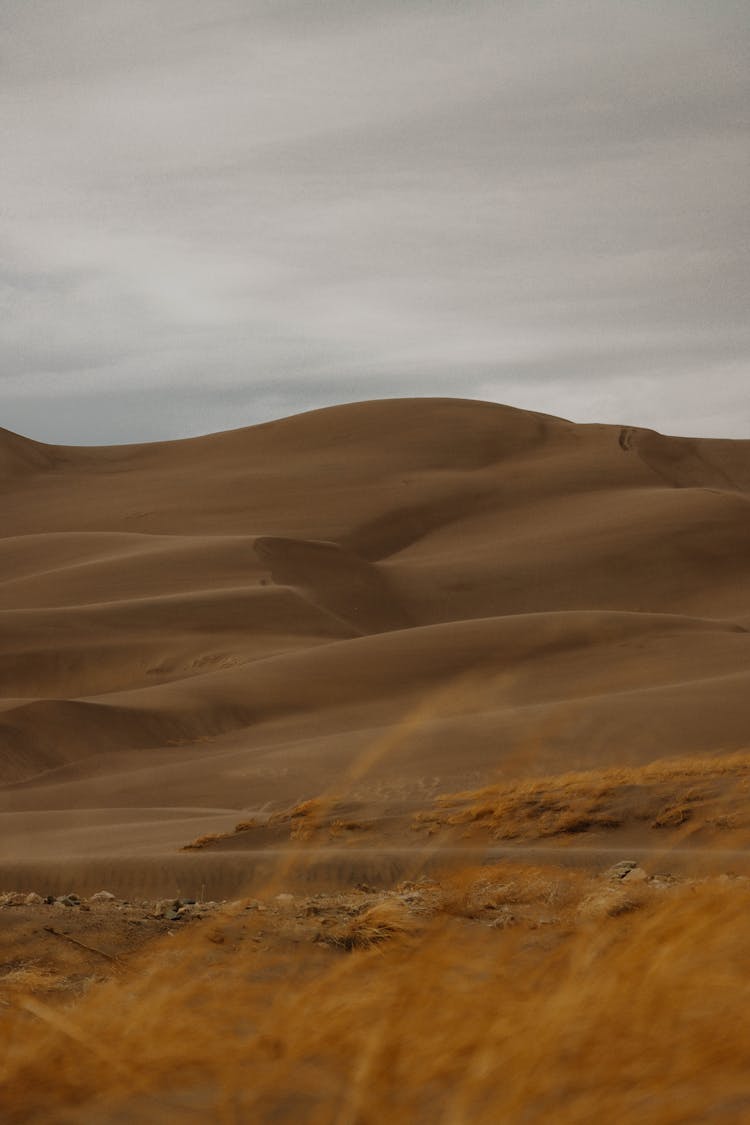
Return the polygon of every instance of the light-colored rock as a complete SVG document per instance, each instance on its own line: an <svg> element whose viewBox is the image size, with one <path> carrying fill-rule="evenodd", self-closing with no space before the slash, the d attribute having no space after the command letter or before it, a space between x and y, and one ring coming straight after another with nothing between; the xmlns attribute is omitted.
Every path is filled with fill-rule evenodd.
<svg viewBox="0 0 750 1125"><path fill-rule="evenodd" d="M623 876L621 881L628 884L644 882L648 880L648 874L643 868L636 866L627 871Z"/></svg>
<svg viewBox="0 0 750 1125"><path fill-rule="evenodd" d="M94 903L112 902L116 900L116 896L110 892L102 890L89 897L89 902Z"/></svg>
<svg viewBox="0 0 750 1125"><path fill-rule="evenodd" d="M278 909L286 913L291 913L294 909L295 899L293 895L288 893L283 893L275 896L275 903Z"/></svg>
<svg viewBox="0 0 750 1125"><path fill-rule="evenodd" d="M24 905L26 896L20 892L8 892L0 896L0 908Z"/></svg>
<svg viewBox="0 0 750 1125"><path fill-rule="evenodd" d="M651 877L648 882L651 889L659 891L673 890L681 885L676 878L670 875L665 875L659 874Z"/></svg>
<svg viewBox="0 0 750 1125"><path fill-rule="evenodd" d="M632 870L638 867L636 860L623 860L609 868L605 874L609 878L615 880L622 880Z"/></svg>
<svg viewBox="0 0 750 1125"><path fill-rule="evenodd" d="M42 897L35 892L31 892L27 894L24 900L25 905L31 906L34 905L41 905L44 901Z"/></svg>

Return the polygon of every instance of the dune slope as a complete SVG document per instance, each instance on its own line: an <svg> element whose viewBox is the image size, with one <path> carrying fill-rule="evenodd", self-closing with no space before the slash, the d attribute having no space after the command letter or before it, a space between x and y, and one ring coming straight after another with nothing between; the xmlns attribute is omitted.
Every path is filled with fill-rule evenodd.
<svg viewBox="0 0 750 1125"><path fill-rule="evenodd" d="M5 825L0 863L132 854L164 858L202 830L230 830L240 815L291 805L334 787L383 812L419 806L436 794L481 786L502 771L526 772L643 764L658 758L742 749L750 726L750 443L676 438L633 428L585 426L485 402L420 399L358 403L199 439L119 447L55 448L0 430L0 819ZM134 830L103 832L108 817ZM76 832L62 813L77 810Z"/></svg>

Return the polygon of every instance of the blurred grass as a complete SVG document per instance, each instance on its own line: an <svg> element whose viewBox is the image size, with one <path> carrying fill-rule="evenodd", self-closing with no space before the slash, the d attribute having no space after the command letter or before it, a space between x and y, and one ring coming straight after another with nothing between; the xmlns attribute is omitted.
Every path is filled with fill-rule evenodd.
<svg viewBox="0 0 750 1125"><path fill-rule="evenodd" d="M393 900L357 912L344 896L328 941L313 941L316 919L274 908L241 910L154 944L125 971L65 1008L18 986L6 996L0 1039L0 1117L6 1122L300 1122L363 1125L379 1123L626 1122L750 1121L750 1002L746 952L750 947L750 889L743 879L712 879L671 888L627 887L572 871L505 865L457 873Z"/></svg>

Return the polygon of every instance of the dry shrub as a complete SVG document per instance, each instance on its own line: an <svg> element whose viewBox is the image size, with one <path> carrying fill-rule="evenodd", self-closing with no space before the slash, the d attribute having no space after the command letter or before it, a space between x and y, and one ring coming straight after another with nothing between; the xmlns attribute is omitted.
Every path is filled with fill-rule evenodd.
<svg viewBox="0 0 750 1125"><path fill-rule="evenodd" d="M532 907L553 908L557 915L580 900L584 888L590 881L580 872L558 868L526 867L522 869L513 864L493 864L489 866L468 868L446 873L442 879L436 904L438 911L452 916L470 919L488 918L492 912L506 908Z"/></svg>
<svg viewBox="0 0 750 1125"><path fill-rule="evenodd" d="M333 798L320 797L309 799L289 809L276 812L269 817L265 825L261 825L255 818L238 822L231 831L201 835L183 846L180 850L187 851L208 848L219 842L230 841L262 827L268 827L271 831L288 830L289 841L304 843L314 840L319 841L336 840L356 832L361 832L372 828L372 822L349 819L336 815L339 803Z"/></svg>
<svg viewBox="0 0 750 1125"><path fill-rule="evenodd" d="M368 949L394 938L415 932L415 921L402 903L391 901L386 901L377 904L349 920L342 926L327 933L326 938L330 943L348 950Z"/></svg>
<svg viewBox="0 0 750 1125"><path fill-rule="evenodd" d="M198 850L209 847L218 842L232 839L238 835L252 831L259 826L254 818L249 820L237 823L232 831L219 833L209 833L201 835L183 846L180 850L185 851L194 850Z"/></svg>
<svg viewBox="0 0 750 1125"><path fill-rule="evenodd" d="M366 831L373 827L372 822L356 820L343 816L339 800L334 796L312 798L298 804L289 810L280 811L270 817L268 823L270 827L289 826L289 840L300 842L337 840L351 833ZM241 830L238 825L234 832Z"/></svg>
<svg viewBox="0 0 750 1125"><path fill-rule="evenodd" d="M66 988L67 978L48 967L32 962L13 968L0 977L0 1001L8 995L52 992Z"/></svg>
<svg viewBox="0 0 750 1125"><path fill-rule="evenodd" d="M234 834L238 834L251 831L258 827L258 821L254 818L239 822L235 826L233 832Z"/></svg>
<svg viewBox="0 0 750 1125"><path fill-rule="evenodd" d="M369 831L373 824L364 821L346 820L340 818L336 818L331 821L329 828L329 834L334 838L348 833Z"/></svg>
<svg viewBox="0 0 750 1125"><path fill-rule="evenodd" d="M180 850L184 851L195 850L200 850L210 846L220 840L226 839L231 834L225 833L208 833L199 836L183 846Z"/></svg>
<svg viewBox="0 0 750 1125"><path fill-rule="evenodd" d="M660 811L654 819L652 823L652 827L657 828L667 828L678 827L687 822L692 817L692 809L683 805L677 805L668 807Z"/></svg>
<svg viewBox="0 0 750 1125"><path fill-rule="evenodd" d="M273 814L268 821L269 826L289 825L289 838L293 840L304 841L312 839L325 820L327 815L330 811L332 802L322 798L312 798L299 803L291 809Z"/></svg>
<svg viewBox="0 0 750 1125"><path fill-rule="evenodd" d="M81 1122L283 1122L348 1125L520 1122L568 1125L605 1120L662 1125L708 1121L740 1122L750 1117L750 1078L745 1051L750 1035L750 999L746 965L750 936L750 897L739 883L715 881L653 895L636 913L588 918L577 927L543 931L499 930L457 918L434 921L409 941L388 941L346 954L312 943L265 954L250 945L207 943L200 931L161 943L124 978L94 987L79 1003L64 1010L30 996L5 1009L0 1058L0 1117L9 1123ZM399 931L398 912L370 911L351 923L363 935ZM549 892L550 874L528 873L536 894Z"/></svg>

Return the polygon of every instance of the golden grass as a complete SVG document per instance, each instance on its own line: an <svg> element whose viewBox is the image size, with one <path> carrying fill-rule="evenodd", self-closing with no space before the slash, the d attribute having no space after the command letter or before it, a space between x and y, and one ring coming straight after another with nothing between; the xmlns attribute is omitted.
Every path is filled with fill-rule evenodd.
<svg viewBox="0 0 750 1125"><path fill-rule="evenodd" d="M66 988L67 978L48 967L38 964L35 960L11 969L0 976L0 1000L5 999L12 995L55 991Z"/></svg>
<svg viewBox="0 0 750 1125"><path fill-rule="evenodd" d="M750 893L742 881L711 880L671 890L642 889L629 911L591 910L592 902L624 895L626 889L573 872L503 867L456 874L439 886L430 883L355 914L335 932L351 940L316 942L301 937L301 920L242 910L155 945L126 974L96 986L67 1009L20 991L5 1002L0 1060L0 1117L7 1122L276 1122L346 1125L522 1122L569 1125L603 1120L674 1125L690 1122L747 1120L750 1113L750 1080L746 1050L750 1037L750 988L745 960L750 943Z"/></svg>
<svg viewBox="0 0 750 1125"><path fill-rule="evenodd" d="M330 931L326 935L326 940L332 944L348 950L371 948L395 937L415 932L416 928L414 919L401 903L386 901L375 905Z"/></svg>
<svg viewBox="0 0 750 1125"><path fill-rule="evenodd" d="M750 784L750 754L743 752L702 759L686 758L666 760L641 767L617 768L571 772L560 775L500 782L475 790L438 798L433 810L415 815L414 828L432 834L442 829L459 827L498 839L539 839L621 827L644 821L652 828L679 828L689 824L691 833L712 828L743 828L749 823L746 815L748 791Z"/></svg>
<svg viewBox="0 0 750 1125"><path fill-rule="evenodd" d="M312 1125L493 1125L497 1122L570 1125L603 1120L661 1125L750 1120L750 1081L745 1050L750 1038L750 985L745 965L750 938L750 881L723 877L677 884L598 878L574 870L505 863L448 873L386 892L268 898L155 942L105 982L92 981L81 997L59 987L44 965L20 964L0 980L0 1120L15 1123L136 1122L305 1123ZM657 834L742 826L750 774L750 754L736 754L501 783L442 799L416 819L419 828L531 839L645 821ZM343 819L336 799L313 799L271 817L267 826L310 846L370 826ZM193 840L192 847L210 846L220 835Z"/></svg>
<svg viewBox="0 0 750 1125"><path fill-rule="evenodd" d="M180 849L183 851L196 850L200 850L210 846L216 842L227 838L231 834L225 833L206 833L195 838Z"/></svg>
<svg viewBox="0 0 750 1125"><path fill-rule="evenodd" d="M645 824L652 829L677 830L683 836L750 828L750 752L738 752L703 758L673 758L638 767L618 767L572 772L535 778L508 779L474 790L437 797L433 808L414 813L412 828L431 837L447 830L461 829L462 836L483 836L498 840L530 840L569 836ZM356 820L342 816L339 797L315 797L273 814L263 826L254 820L239 822L231 832L202 835L184 846L183 850L203 849L260 828L276 831L295 844L334 842L366 832L378 835L378 822L370 820Z"/></svg>
<svg viewBox="0 0 750 1125"><path fill-rule="evenodd" d="M290 841L300 843L313 841L322 842L338 840L351 834L366 831L373 827L371 822L354 820L336 815L340 804L336 798L315 797L302 802L289 809L274 812L262 826L256 819L238 822L230 832L202 834L182 847L182 851L199 850L210 847L219 842L234 840L241 835L263 828L279 832Z"/></svg>

